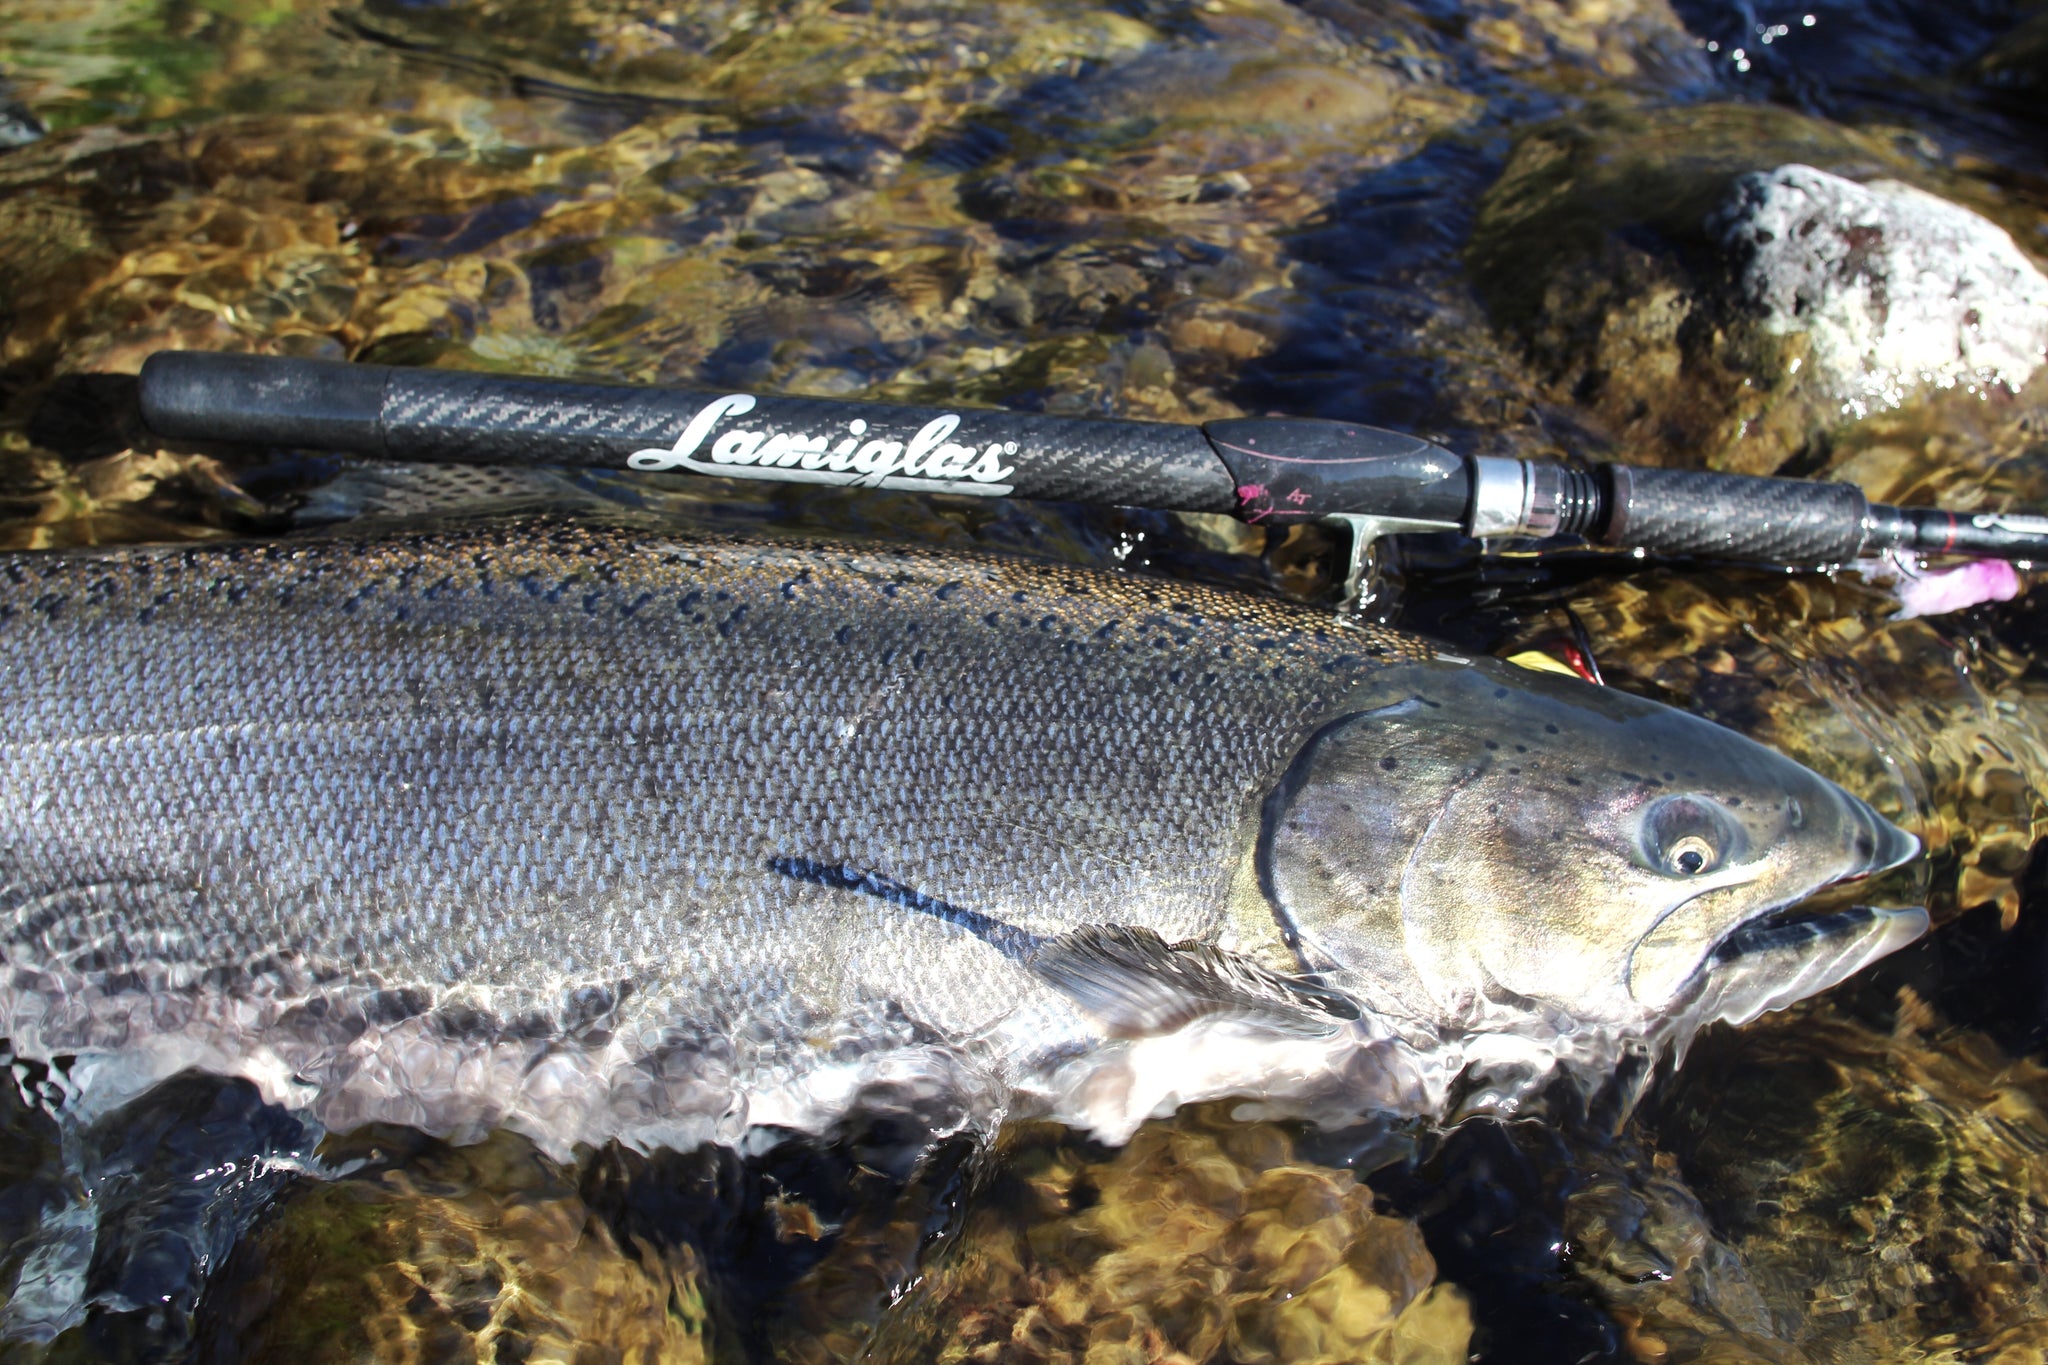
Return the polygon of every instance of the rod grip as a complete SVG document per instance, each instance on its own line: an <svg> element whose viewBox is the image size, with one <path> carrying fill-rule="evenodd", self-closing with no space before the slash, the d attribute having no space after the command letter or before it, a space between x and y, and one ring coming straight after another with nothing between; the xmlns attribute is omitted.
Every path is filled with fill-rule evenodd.
<svg viewBox="0 0 2048 1365"><path fill-rule="evenodd" d="M1793 564L1845 563L1864 549L1868 533L1869 504L1860 489L1848 484L1616 465L1604 467L1610 484L1609 513L1601 539L1612 545L1635 547L1665 555L1757 560Z"/></svg>

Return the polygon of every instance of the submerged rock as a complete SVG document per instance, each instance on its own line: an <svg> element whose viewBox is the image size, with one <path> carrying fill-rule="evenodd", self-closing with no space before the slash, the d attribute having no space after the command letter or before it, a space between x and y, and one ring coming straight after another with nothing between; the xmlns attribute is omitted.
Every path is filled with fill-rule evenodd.
<svg viewBox="0 0 2048 1365"><path fill-rule="evenodd" d="M2048 9L2039 9L1988 47L1965 68L1965 74L1996 103L2037 124L2048 118L2048 101L2042 97L2048 89Z"/></svg>
<svg viewBox="0 0 2048 1365"><path fill-rule="evenodd" d="M1580 1273L1603 1303L1627 1322L1638 1359L1667 1361L1760 1360L1858 1365L1867 1361L2033 1361L2048 1331L2048 1214L2040 1194L2048 1174L2048 1074L2037 1061L2005 1054L1987 1035L1947 1025L1908 989L1887 1028L1845 1016L1834 1003L1780 1014L1748 1031L1710 1033L1642 1130L1668 1149L1653 1156L1625 1146L1574 1195L1570 1223Z"/></svg>
<svg viewBox="0 0 2048 1365"><path fill-rule="evenodd" d="M863 1359L891 1362L1299 1362L1371 1361L1389 1365L1453 1365L1466 1359L1473 1323L1463 1292L1437 1280L1436 1265L1413 1222L1375 1213L1372 1193L1350 1173L1299 1160L1283 1128L1230 1120L1224 1106L1209 1106L1143 1129L1128 1146L1111 1154L1043 1125L1012 1130L996 1158L1000 1163L950 1247L927 1259L924 1276L884 1320Z"/></svg>
<svg viewBox="0 0 2048 1365"><path fill-rule="evenodd" d="M623 1245L579 1195L574 1172L557 1166L508 1133L467 1148L449 1148L398 1132L384 1135L407 1159L386 1166L374 1131L350 1138L347 1152L373 1168L354 1177L304 1186L236 1247L210 1284L199 1314L200 1358L313 1365L358 1361L642 1361L681 1365L713 1359L715 1335L697 1258L688 1245L657 1250L642 1240Z"/></svg>

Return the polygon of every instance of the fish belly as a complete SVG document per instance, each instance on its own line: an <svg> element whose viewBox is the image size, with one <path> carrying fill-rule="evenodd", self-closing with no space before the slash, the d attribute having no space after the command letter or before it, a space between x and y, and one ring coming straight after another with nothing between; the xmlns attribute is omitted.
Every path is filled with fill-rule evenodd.
<svg viewBox="0 0 2048 1365"><path fill-rule="evenodd" d="M20 1054L88 1058L111 1101L182 1065L245 1073L335 1127L378 1119L463 1135L509 1121L559 1145L608 1137L683 1144L765 1121L815 1127L871 1091L968 1111L1099 1043L1092 1022L1020 966L1003 933L1049 935L1097 922L1148 926L1168 940L1214 938L1262 795L1314 727L1381 661L1425 653L1420 643L1257 599L1074 567L906 550L714 540L625 523L529 520L281 542L0 559L0 942L7 964L0 1022Z"/></svg>

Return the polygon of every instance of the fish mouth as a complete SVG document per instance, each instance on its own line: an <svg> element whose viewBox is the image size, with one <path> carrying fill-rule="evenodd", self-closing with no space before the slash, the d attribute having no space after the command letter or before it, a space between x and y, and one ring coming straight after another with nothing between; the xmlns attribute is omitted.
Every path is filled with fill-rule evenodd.
<svg viewBox="0 0 2048 1365"><path fill-rule="evenodd" d="M1719 1020L1738 1025L1827 989L1920 937L1930 925L1926 910L1919 907L1894 909L1858 905L1820 913L1810 913L1797 904L1747 921L1722 940L1710 954L1699 975L1699 992L1681 1011L1699 1024Z"/></svg>

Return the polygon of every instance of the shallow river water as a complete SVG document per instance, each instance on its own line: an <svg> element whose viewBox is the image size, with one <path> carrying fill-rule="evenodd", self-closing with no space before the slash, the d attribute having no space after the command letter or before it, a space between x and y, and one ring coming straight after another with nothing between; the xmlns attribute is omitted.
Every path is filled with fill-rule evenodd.
<svg viewBox="0 0 2048 1365"><path fill-rule="evenodd" d="M1977 510L2048 505L2048 374L2039 370L2048 292L1950 260L1937 233L1908 269L1846 225L1861 313L1772 319L1721 230L1738 177L1790 165L1928 192L2007 233L2027 271L2048 262L2048 11L2035 0L1022 0L998 5L940 0L0 0L0 544L21 548L277 532L337 470L325 457L160 446L121 416L122 382L154 350L185 347L1191 421L1265 411L1381 422L1480 454L1598 458L1853 479L1875 498ZM639 1361L2030 1361L2048 1352L2048 618L2030 573L2015 600L1908 619L1896 588L1863 576L1415 545L1387 565L1372 610L1460 645L1507 655L1582 633L1610 683L1713 716L1829 774L1920 834L1931 855L1870 894L1934 911L1930 937L1821 999L1698 1039L1681 1068L1589 1098L1560 1090L1519 1121L1312 1131L1222 1105L1187 1110L1113 1151L1052 1127L1013 1126L984 1151L873 1123L763 1153L594 1151L561 1165L510 1134L458 1148L396 1128L323 1135L238 1083L183 1076L90 1127L65 1119L65 1071L17 1061L0 1101L0 1359ZM645 494L680 518L993 545L1331 601L1342 541L1313 527L1273 536L1216 518L685 483Z"/></svg>

